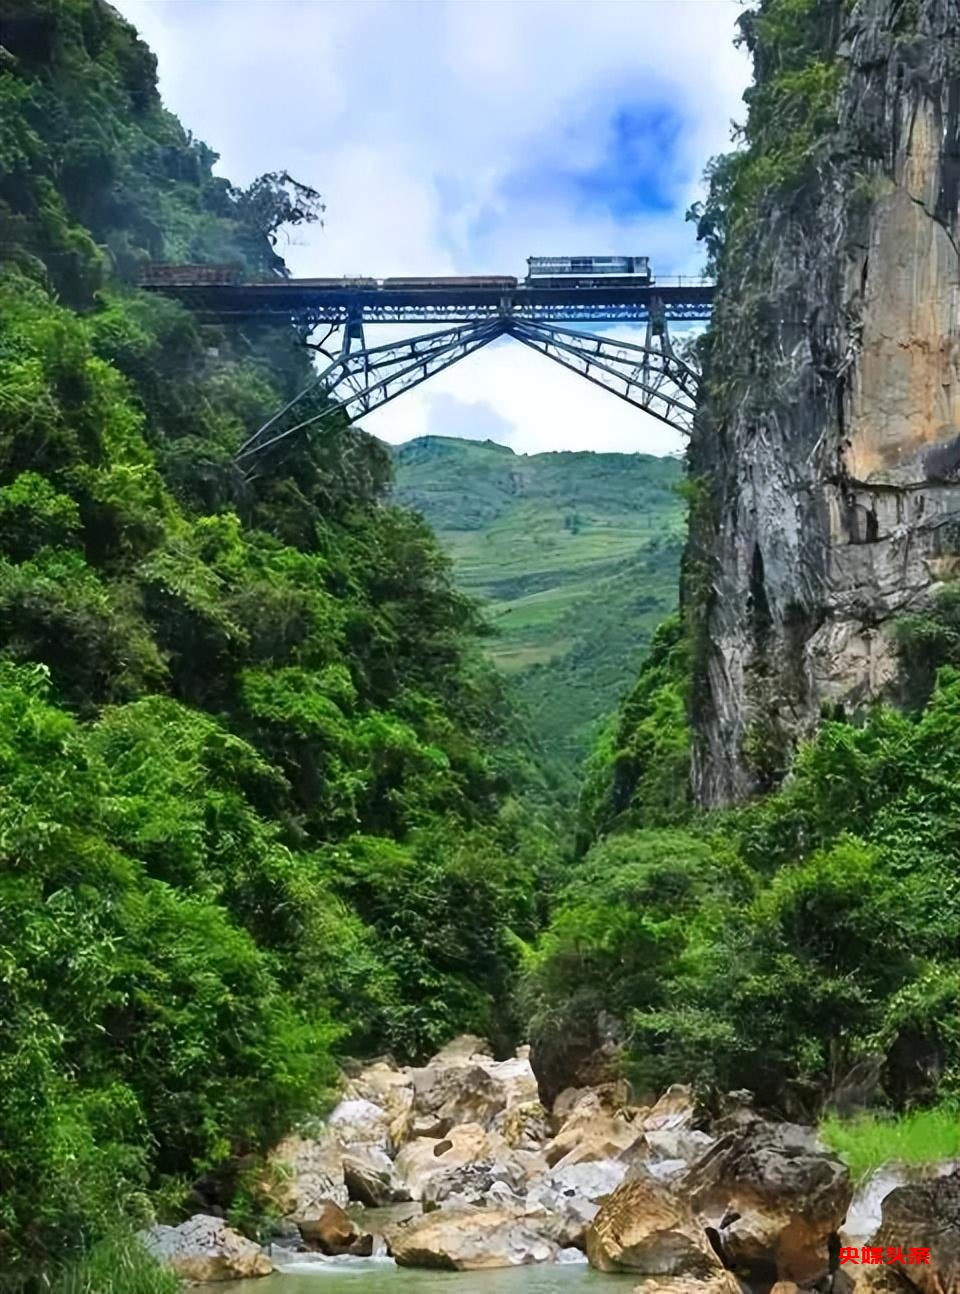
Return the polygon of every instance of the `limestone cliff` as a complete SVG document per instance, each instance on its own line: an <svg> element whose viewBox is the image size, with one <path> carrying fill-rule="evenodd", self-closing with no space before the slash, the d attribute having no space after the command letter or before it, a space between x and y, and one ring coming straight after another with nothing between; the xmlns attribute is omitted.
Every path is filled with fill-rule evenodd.
<svg viewBox="0 0 960 1294"><path fill-rule="evenodd" d="M707 362L707 394L691 447L691 473L699 485L687 558L686 595L698 627L694 773L695 792L704 805L730 803L777 780L796 741L828 707L850 713L877 694L896 694L900 681L891 625L900 613L923 606L957 566L960 544L960 0L862 0L854 6L809 2L811 40L820 44L805 64L787 72L770 33L782 0L769 0L751 20L757 85L748 97L751 118L764 108L770 118L754 139L732 191L740 212L719 256L721 288ZM756 178L783 166L798 87L830 87L831 129L818 134L795 174L762 187ZM781 97L775 111L766 87L774 83Z"/></svg>

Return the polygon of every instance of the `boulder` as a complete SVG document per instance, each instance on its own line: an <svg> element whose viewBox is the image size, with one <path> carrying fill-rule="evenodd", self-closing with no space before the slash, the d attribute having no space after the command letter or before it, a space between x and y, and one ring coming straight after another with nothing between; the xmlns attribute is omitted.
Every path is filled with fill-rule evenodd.
<svg viewBox="0 0 960 1294"><path fill-rule="evenodd" d="M445 1138L416 1138L402 1147L397 1156L394 1165L398 1182L406 1189L414 1200L422 1199L424 1188L433 1177L444 1175L454 1169L481 1160L493 1160L508 1150L498 1134L486 1132L479 1124L466 1124L453 1128Z"/></svg>
<svg viewBox="0 0 960 1294"><path fill-rule="evenodd" d="M559 1128L579 1106L586 1105L597 1110L604 1110L609 1113L615 1113L631 1106L629 1086L624 1079L594 1087L569 1087L562 1090L554 1100L551 1111L554 1127ZM649 1111L645 1108L636 1111L637 1117L642 1117Z"/></svg>
<svg viewBox="0 0 960 1294"><path fill-rule="evenodd" d="M711 1129L717 1136L723 1132L732 1131L737 1127L753 1121L758 1117L754 1109L754 1094L748 1090L740 1089L722 1095L719 1100L718 1118L713 1121Z"/></svg>
<svg viewBox="0 0 960 1294"><path fill-rule="evenodd" d="M702 1131L684 1127L674 1127L644 1131L644 1141L652 1161L683 1161L688 1164L695 1162L714 1143L715 1138Z"/></svg>
<svg viewBox="0 0 960 1294"><path fill-rule="evenodd" d="M435 1268L464 1271L514 1266L553 1260L558 1250L556 1245L536 1232L527 1221L511 1209L495 1208L468 1208L434 1213L388 1234L388 1243L398 1266Z"/></svg>
<svg viewBox="0 0 960 1294"><path fill-rule="evenodd" d="M446 1044L427 1062L429 1067L457 1065L474 1057L484 1057L492 1060L492 1049L488 1041L476 1035L464 1034L456 1037Z"/></svg>
<svg viewBox="0 0 960 1294"><path fill-rule="evenodd" d="M528 1195L521 1212L537 1232L564 1249L574 1248L582 1254L586 1246L586 1234L599 1209L599 1205L579 1197L562 1195L545 1189L536 1189Z"/></svg>
<svg viewBox="0 0 960 1294"><path fill-rule="evenodd" d="M515 1057L501 1061L488 1061L485 1066L487 1071L503 1091L507 1110L519 1105L539 1104L539 1092L537 1082L531 1066L529 1056L530 1050L529 1046L521 1046L516 1049Z"/></svg>
<svg viewBox="0 0 960 1294"><path fill-rule="evenodd" d="M484 1203L486 1195L499 1183L511 1199L522 1200L528 1182L540 1176L547 1167L543 1157L533 1152L510 1149L498 1133L484 1131L478 1124L452 1128L446 1137L439 1139L419 1138L401 1149L395 1163L397 1183L403 1186L411 1198L423 1201L424 1210L449 1204Z"/></svg>
<svg viewBox="0 0 960 1294"><path fill-rule="evenodd" d="M332 1202L327 1202L317 1209L314 1216L302 1220L298 1223L302 1238L307 1245L329 1256L348 1254L364 1256L365 1249L369 1254L373 1239L362 1235L344 1210Z"/></svg>
<svg viewBox="0 0 960 1294"><path fill-rule="evenodd" d="M508 1146L519 1149L539 1151L551 1137L550 1123L546 1112L537 1100L523 1103L501 1111L493 1121L492 1129L500 1134Z"/></svg>
<svg viewBox="0 0 960 1294"><path fill-rule="evenodd" d="M521 1169L527 1182L530 1182L544 1174L549 1169L546 1160L541 1152L522 1149L512 1149L509 1153L510 1162Z"/></svg>
<svg viewBox="0 0 960 1294"><path fill-rule="evenodd" d="M582 1265L586 1263L586 1259L584 1254L580 1248L574 1247L568 1247L560 1250L555 1257L554 1262L561 1265L572 1264Z"/></svg>
<svg viewBox="0 0 960 1294"><path fill-rule="evenodd" d="M616 1158L627 1150L639 1151L642 1146L642 1133L625 1111L611 1114L599 1107L599 1103L583 1101L576 1107L555 1137L544 1148L544 1156L551 1167L561 1164L565 1165Z"/></svg>
<svg viewBox="0 0 960 1294"><path fill-rule="evenodd" d="M722 1136L683 1177L677 1187L689 1201L703 1224L715 1229L728 1267L762 1279L794 1280L801 1285L813 1283L829 1270L828 1241L838 1232L852 1195L849 1172L840 1159L822 1149L813 1130L786 1123L769 1123L758 1119Z"/></svg>
<svg viewBox="0 0 960 1294"><path fill-rule="evenodd" d="M686 1203L652 1178L642 1177L623 1183L604 1201L586 1234L586 1252L591 1265L603 1272L629 1272L651 1277L679 1277L687 1281L714 1278L723 1266Z"/></svg>
<svg viewBox="0 0 960 1294"><path fill-rule="evenodd" d="M540 1229L563 1246L585 1248L587 1228L596 1216L601 1202L619 1186L627 1171L626 1166L613 1161L599 1161L573 1165L547 1173L530 1184L525 1207L529 1216L541 1215Z"/></svg>
<svg viewBox="0 0 960 1294"><path fill-rule="evenodd" d="M367 1101L382 1108L387 1113L389 1138L394 1148L399 1148L408 1140L410 1133L411 1115L414 1096L412 1079L408 1071L399 1069L389 1061L378 1061L360 1070L346 1085L344 1091L345 1099Z"/></svg>
<svg viewBox="0 0 960 1294"><path fill-rule="evenodd" d="M158 1225L140 1233L138 1237L148 1252L182 1279L194 1282L216 1282L269 1275L273 1270L273 1264L262 1248L226 1225L222 1219L199 1213L177 1227Z"/></svg>
<svg viewBox="0 0 960 1294"><path fill-rule="evenodd" d="M519 1207L522 1203L526 1179L524 1173L508 1160L502 1161L486 1159L451 1168L439 1174L432 1175L424 1184L421 1197L424 1213L439 1208L472 1206L485 1207L491 1200Z"/></svg>
<svg viewBox="0 0 960 1294"><path fill-rule="evenodd" d="M276 1184L271 1188L277 1213L295 1222L312 1215L326 1200L345 1207L349 1198L343 1171L342 1149L335 1136L326 1130L317 1138L289 1137L277 1145L269 1157L270 1174Z"/></svg>
<svg viewBox="0 0 960 1294"><path fill-rule="evenodd" d="M666 1129L693 1128L696 1115L696 1108L691 1089L686 1086L677 1084L668 1088L643 1118L642 1126L645 1131L654 1132Z"/></svg>
<svg viewBox="0 0 960 1294"><path fill-rule="evenodd" d="M555 1168L531 1185L530 1192L545 1189L566 1197L583 1199L595 1203L600 1203L620 1186L627 1174L627 1164L614 1160L598 1160L565 1165Z"/></svg>
<svg viewBox="0 0 960 1294"><path fill-rule="evenodd" d="M899 1246L909 1261L909 1248L929 1248L929 1264L886 1265L885 1269L906 1277L910 1288L922 1294L953 1294L960 1289L960 1169L948 1175L895 1187L883 1200L881 1225L869 1243L875 1246Z"/></svg>
<svg viewBox="0 0 960 1294"><path fill-rule="evenodd" d="M467 1047L477 1041L468 1036L449 1045L423 1067L410 1070L414 1093L411 1121L412 1136L442 1136L457 1124L476 1123L489 1130L500 1113L513 1107L538 1101L538 1089L525 1047L519 1048L516 1058L499 1062L482 1052L467 1053Z"/></svg>
<svg viewBox="0 0 960 1294"><path fill-rule="evenodd" d="M358 1145L375 1146L385 1151L391 1150L390 1128L391 1118L383 1107L367 1099L342 1099L327 1118L327 1128L333 1133L344 1148L351 1148Z"/></svg>
<svg viewBox="0 0 960 1294"><path fill-rule="evenodd" d="M566 1087L558 1094L553 1103L551 1110L552 1119L555 1127L559 1129L571 1114L580 1102L588 1094L589 1089Z"/></svg>
<svg viewBox="0 0 960 1294"><path fill-rule="evenodd" d="M371 1207L381 1207L394 1203L411 1200L410 1193L398 1175L393 1163L385 1151L377 1146L355 1146L343 1156L343 1172L350 1199Z"/></svg>
<svg viewBox="0 0 960 1294"><path fill-rule="evenodd" d="M657 1180L665 1182L678 1181L690 1167L689 1161L682 1159L665 1159L661 1160L650 1160L645 1164L646 1171Z"/></svg>
<svg viewBox="0 0 960 1294"><path fill-rule="evenodd" d="M687 1277L657 1276L644 1279L630 1294L747 1294L746 1289L730 1271L719 1270L711 1276L700 1279L692 1279Z"/></svg>

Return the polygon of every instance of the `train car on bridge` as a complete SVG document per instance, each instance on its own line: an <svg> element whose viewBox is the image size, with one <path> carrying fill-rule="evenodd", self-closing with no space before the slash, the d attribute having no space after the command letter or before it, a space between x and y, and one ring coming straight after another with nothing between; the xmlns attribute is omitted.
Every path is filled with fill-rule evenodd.
<svg viewBox="0 0 960 1294"><path fill-rule="evenodd" d="M469 289L515 289L519 284L515 276L477 276L431 277L397 277L387 278L382 281L383 288L389 290L401 290L405 289L418 290Z"/></svg>
<svg viewBox="0 0 960 1294"><path fill-rule="evenodd" d="M525 281L529 287L562 288L574 287L591 288L605 288L623 286L646 286L653 283L649 256L593 256L589 257L528 257L528 273Z"/></svg>
<svg viewBox="0 0 960 1294"><path fill-rule="evenodd" d="M274 284L283 285L292 282L299 288L314 288L335 290L370 289L376 289L378 285L377 279L371 277L349 276L343 276L338 278L330 277L321 277L299 278L292 280L280 278L263 279L257 280L258 285L270 285Z"/></svg>

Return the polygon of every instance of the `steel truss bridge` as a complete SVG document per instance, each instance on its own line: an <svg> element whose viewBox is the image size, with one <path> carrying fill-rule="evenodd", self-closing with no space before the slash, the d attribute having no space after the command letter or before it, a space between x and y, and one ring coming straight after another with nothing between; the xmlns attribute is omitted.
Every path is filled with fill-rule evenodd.
<svg viewBox="0 0 960 1294"><path fill-rule="evenodd" d="M294 325L305 342L329 361L312 383L248 438L237 454L238 464L251 473L257 456L287 438L340 412L354 421L502 336L511 337L684 433L692 431L700 375L672 349L669 324L708 320L715 287L701 278L614 287L481 287L437 279L429 286L401 287L368 281L372 286L330 286L330 281L288 280L249 284L178 281L144 282L146 288L177 297L203 320L223 322L270 321ZM363 324L452 324L396 342L367 346ZM613 339L562 324L603 322L646 325L643 344ZM307 396L327 396L320 411L299 417L296 409ZM338 354L326 348L334 332L343 330ZM327 333L318 344L310 339L324 325Z"/></svg>

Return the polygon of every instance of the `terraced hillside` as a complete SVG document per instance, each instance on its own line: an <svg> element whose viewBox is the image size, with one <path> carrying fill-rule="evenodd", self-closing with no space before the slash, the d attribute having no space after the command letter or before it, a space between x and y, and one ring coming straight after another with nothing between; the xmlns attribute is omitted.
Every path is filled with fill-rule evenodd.
<svg viewBox="0 0 960 1294"><path fill-rule="evenodd" d="M489 648L498 665L513 677L555 759L570 771L580 761L599 723L636 674L638 660L654 628L675 607L685 510L676 490L682 471L679 461L638 454L550 453L527 456L493 443L426 436L395 448L397 500L420 510L440 536L467 591L486 600L497 632Z"/></svg>

